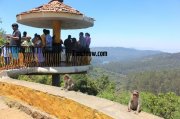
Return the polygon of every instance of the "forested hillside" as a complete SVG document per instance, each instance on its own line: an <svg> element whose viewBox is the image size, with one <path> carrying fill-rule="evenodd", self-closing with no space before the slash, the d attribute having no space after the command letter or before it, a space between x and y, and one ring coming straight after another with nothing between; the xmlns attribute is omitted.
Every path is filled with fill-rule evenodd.
<svg viewBox="0 0 180 119"><path fill-rule="evenodd" d="M92 64L96 65L101 64L112 62L119 61L125 61L129 60L130 61L138 58L142 58L146 56L149 56L157 54L161 54L163 52L158 51L146 50L139 50L130 48L116 47L94 47L90 49L92 50L91 51L99 52L104 51L106 51L108 56L98 57L93 57Z"/></svg>
<svg viewBox="0 0 180 119"><path fill-rule="evenodd" d="M155 55L154 55L141 58L135 59L136 60L126 61L110 62L110 63L99 66L100 67L110 71L122 74L126 74L134 72L148 71L161 70L175 69L179 69L180 67L180 53L171 54L169 53L163 53Z"/></svg>
<svg viewBox="0 0 180 119"><path fill-rule="evenodd" d="M148 71L136 73L128 74L126 78L123 80L126 80L126 85L125 83L126 88L124 89L130 90L137 89L141 91L146 91L151 92L155 94L162 93L173 92L180 96L180 69L172 69L174 70L170 70L152 71Z"/></svg>

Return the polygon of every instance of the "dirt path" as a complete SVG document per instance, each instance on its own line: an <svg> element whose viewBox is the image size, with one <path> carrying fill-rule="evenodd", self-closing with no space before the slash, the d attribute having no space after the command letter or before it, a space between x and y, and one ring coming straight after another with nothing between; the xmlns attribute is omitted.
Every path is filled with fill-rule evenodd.
<svg viewBox="0 0 180 119"><path fill-rule="evenodd" d="M0 97L0 119L34 119L30 117L30 116L23 112L19 110L12 108L10 108L6 105L1 96Z"/></svg>

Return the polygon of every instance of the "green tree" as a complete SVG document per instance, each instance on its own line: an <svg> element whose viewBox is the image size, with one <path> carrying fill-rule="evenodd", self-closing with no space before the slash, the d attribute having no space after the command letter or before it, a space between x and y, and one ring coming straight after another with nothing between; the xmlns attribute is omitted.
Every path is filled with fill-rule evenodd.
<svg viewBox="0 0 180 119"><path fill-rule="evenodd" d="M94 80L87 76L87 75L82 74L78 74L76 75L72 75L73 79L75 83L75 85L74 90L77 91L78 91L89 94L90 95L97 95L98 92L95 84Z"/></svg>
<svg viewBox="0 0 180 119"><path fill-rule="evenodd" d="M5 35L5 31L1 28L0 29L0 46L2 46L5 42L6 40L3 36ZM0 18L0 23L1 25L2 21Z"/></svg>
<svg viewBox="0 0 180 119"><path fill-rule="evenodd" d="M147 111L159 116L160 116L166 119L176 119L174 118L178 119L179 118L175 116L180 110L179 111L179 106L177 105L180 105L178 97L175 93L170 92L170 93L163 94L163 93L158 94L157 96L151 93L144 93L142 94L143 100L143 110L144 108L146 112Z"/></svg>

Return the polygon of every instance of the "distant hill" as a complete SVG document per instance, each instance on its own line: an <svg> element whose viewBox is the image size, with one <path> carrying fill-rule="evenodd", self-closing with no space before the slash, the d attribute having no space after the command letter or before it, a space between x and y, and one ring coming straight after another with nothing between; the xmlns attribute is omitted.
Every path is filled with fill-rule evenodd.
<svg viewBox="0 0 180 119"><path fill-rule="evenodd" d="M175 54L167 53L161 53L159 54L153 55L140 58L134 59L136 60L124 61L110 62L110 63L102 65L100 67L105 69L111 71L118 73L125 74L132 72L148 71L157 70L177 69L180 69L180 53L173 53Z"/></svg>
<svg viewBox="0 0 180 119"><path fill-rule="evenodd" d="M146 91L151 92L154 94L172 92L177 93L175 94L180 95L180 86L179 88L180 82L180 53L159 53L161 54L157 54L140 58L135 59L133 60L119 61L107 63L108 64L95 65L93 71L92 70L90 74L94 77L99 77L103 75L108 76L108 78L116 83L116 89L119 90L132 90L136 89L142 91Z"/></svg>
<svg viewBox="0 0 180 119"><path fill-rule="evenodd" d="M157 54L161 54L163 52L159 51L145 50L139 50L131 48L115 47L95 47L91 48L91 51L99 52L103 51L107 51L107 55L109 56L97 57L93 57L92 64L105 64L110 62L123 61L127 61L127 60L129 61L140 58Z"/></svg>

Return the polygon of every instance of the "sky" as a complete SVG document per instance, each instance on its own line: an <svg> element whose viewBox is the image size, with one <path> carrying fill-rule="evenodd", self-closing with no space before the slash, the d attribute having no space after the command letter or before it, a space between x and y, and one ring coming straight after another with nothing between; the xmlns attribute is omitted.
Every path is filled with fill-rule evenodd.
<svg viewBox="0 0 180 119"><path fill-rule="evenodd" d="M87 16L95 19L94 26L90 28L77 30L61 30L63 40L66 39L68 34L70 34L74 37L78 38L79 32L90 32L92 41L91 47L120 47L133 48L145 50L159 50L172 53L180 52L180 0L64 0L64 3L78 10ZM2 24L0 24L0 28L3 28L7 34L11 34L12 32L11 24L16 22L16 15L23 12L47 3L51 0L0 0L0 19L2 20ZM42 34L42 29L35 28L22 25L21 24L19 28L21 32L27 31L29 35L33 37L34 33Z"/></svg>

